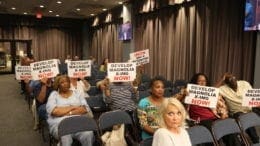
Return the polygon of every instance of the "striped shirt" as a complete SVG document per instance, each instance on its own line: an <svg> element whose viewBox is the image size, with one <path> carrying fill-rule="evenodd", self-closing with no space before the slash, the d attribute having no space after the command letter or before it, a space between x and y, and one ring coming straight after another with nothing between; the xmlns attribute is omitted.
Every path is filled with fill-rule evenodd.
<svg viewBox="0 0 260 146"><path fill-rule="evenodd" d="M112 110L119 110L117 109L124 110L135 110L137 106L135 102L136 100L136 95L133 88L130 83L114 83L109 86L110 90L110 97L106 97L109 102L109 105Z"/></svg>

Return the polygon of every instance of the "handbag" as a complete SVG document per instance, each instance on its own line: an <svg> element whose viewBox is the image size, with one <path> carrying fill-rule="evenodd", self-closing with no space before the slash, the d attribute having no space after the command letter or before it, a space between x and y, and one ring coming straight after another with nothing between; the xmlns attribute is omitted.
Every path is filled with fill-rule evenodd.
<svg viewBox="0 0 260 146"><path fill-rule="evenodd" d="M101 137L102 143L103 141L104 146L127 146L127 144L124 136L124 132L125 128L124 124L120 124L122 125L115 125L113 126L113 130L110 132L105 132Z"/></svg>

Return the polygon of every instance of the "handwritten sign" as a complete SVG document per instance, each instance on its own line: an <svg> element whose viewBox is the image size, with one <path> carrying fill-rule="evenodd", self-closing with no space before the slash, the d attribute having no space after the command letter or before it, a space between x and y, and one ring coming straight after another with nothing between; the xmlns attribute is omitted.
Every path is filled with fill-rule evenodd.
<svg viewBox="0 0 260 146"><path fill-rule="evenodd" d="M111 83L112 82L124 82L133 81L135 79L136 75L136 67L135 63L108 63L108 77Z"/></svg>
<svg viewBox="0 0 260 146"><path fill-rule="evenodd" d="M30 64L31 68L32 76L33 80L39 80L43 78L50 78L55 77L58 73L59 75L58 60L56 59L51 59L53 60L48 60L36 62Z"/></svg>
<svg viewBox="0 0 260 146"><path fill-rule="evenodd" d="M69 77L78 78L89 76L91 75L91 60L83 60L79 61L68 61L68 75Z"/></svg>
<svg viewBox="0 0 260 146"><path fill-rule="evenodd" d="M216 108L217 103L219 94L219 90L218 88L203 86L201 86L193 84L188 84L187 88L189 95L185 97L185 103L190 104L206 107L212 108Z"/></svg>
<svg viewBox="0 0 260 146"><path fill-rule="evenodd" d="M130 53L130 58L131 62L136 63L136 66L140 66L140 65L149 63L149 50L147 49L145 50L139 51L132 53Z"/></svg>
<svg viewBox="0 0 260 146"><path fill-rule="evenodd" d="M244 95L242 99L242 106L253 107L260 107L260 89L249 89Z"/></svg>
<svg viewBox="0 0 260 146"><path fill-rule="evenodd" d="M31 71L31 67L29 66L22 66L19 65L15 66L15 75L17 80L23 80L27 79L31 80L32 78Z"/></svg>

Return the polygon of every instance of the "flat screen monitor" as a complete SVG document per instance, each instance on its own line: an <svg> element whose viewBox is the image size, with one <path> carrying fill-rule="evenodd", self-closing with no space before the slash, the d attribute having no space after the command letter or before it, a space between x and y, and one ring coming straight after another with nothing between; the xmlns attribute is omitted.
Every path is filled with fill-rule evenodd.
<svg viewBox="0 0 260 146"><path fill-rule="evenodd" d="M118 30L118 39L121 40L131 40L132 38L132 24L129 22L119 25Z"/></svg>
<svg viewBox="0 0 260 146"><path fill-rule="evenodd" d="M260 0L245 0L245 11L244 26L244 30L247 31L256 30L260 30Z"/></svg>

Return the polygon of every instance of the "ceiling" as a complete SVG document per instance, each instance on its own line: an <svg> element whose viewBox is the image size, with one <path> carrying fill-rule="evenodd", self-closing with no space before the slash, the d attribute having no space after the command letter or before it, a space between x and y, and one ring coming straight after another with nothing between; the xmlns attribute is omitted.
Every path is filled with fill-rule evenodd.
<svg viewBox="0 0 260 146"><path fill-rule="evenodd" d="M119 5L123 3L127 1L127 0L0 0L0 13L3 14L9 14L28 15L32 15L36 16L37 13L41 13L43 18L44 17L52 17L73 18L84 19L103 12ZM41 5L45 6L42 8L39 6ZM57 3L58 1L62 2L61 3Z"/></svg>

